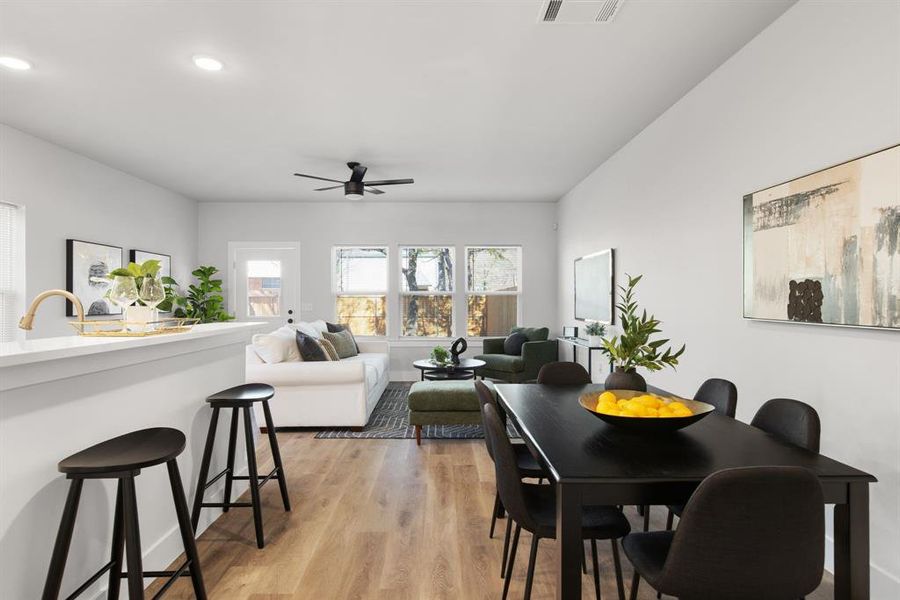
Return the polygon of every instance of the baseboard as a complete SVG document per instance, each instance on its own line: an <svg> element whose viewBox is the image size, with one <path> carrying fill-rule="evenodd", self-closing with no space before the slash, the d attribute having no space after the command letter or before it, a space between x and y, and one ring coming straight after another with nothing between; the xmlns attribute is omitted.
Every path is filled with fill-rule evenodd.
<svg viewBox="0 0 900 600"><path fill-rule="evenodd" d="M144 570L163 570L185 551L177 524L148 546L142 532L142 558ZM224 513L221 508L216 509L206 508L201 512L196 538L201 534ZM97 589L88 597L94 600L105 598L108 585L107 577L103 577L96 585ZM237 498L249 488L249 481L233 481L233 492ZM224 478L206 491L208 495L224 495ZM242 476L247 474L247 468L239 469L237 474ZM152 583L154 579L145 579L145 588Z"/></svg>

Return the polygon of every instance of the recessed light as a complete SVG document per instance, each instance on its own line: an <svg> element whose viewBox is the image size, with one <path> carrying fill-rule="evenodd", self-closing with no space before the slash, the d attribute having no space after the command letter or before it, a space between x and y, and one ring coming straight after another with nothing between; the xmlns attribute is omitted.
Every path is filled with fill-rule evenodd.
<svg viewBox="0 0 900 600"><path fill-rule="evenodd" d="M31 69L31 65L29 62L22 59L10 56L0 56L0 65L9 69L22 71Z"/></svg>
<svg viewBox="0 0 900 600"><path fill-rule="evenodd" d="M194 64L199 68L208 71L218 71L222 70L224 66L222 62L209 56L201 55L194 55L193 60Z"/></svg>

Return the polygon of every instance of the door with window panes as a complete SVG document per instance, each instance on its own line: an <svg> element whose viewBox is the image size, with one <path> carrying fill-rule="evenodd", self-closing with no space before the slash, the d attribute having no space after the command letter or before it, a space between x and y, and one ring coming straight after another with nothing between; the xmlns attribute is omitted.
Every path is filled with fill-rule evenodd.
<svg viewBox="0 0 900 600"><path fill-rule="evenodd" d="M238 320L251 321L266 321L276 325L291 323L298 319L299 285L299 249L295 247L283 248L236 248L233 253L235 281L234 292L235 306L232 307Z"/></svg>

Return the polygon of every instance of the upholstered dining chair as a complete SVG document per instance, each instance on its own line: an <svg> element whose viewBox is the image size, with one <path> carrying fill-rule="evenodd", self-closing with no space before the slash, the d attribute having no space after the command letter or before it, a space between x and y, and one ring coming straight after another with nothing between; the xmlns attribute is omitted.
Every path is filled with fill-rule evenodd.
<svg viewBox="0 0 900 600"><path fill-rule="evenodd" d="M824 503L821 485L813 472L799 467L768 466L728 469L714 473L703 481L688 501L677 530L633 533L624 538L623 546L635 569L630 598L636 600L641 577L659 592L684 599L705 598L727 598L731 600L796 600L813 591L821 581L824 565Z"/></svg>
<svg viewBox="0 0 900 600"><path fill-rule="evenodd" d="M537 384L554 385L584 385L592 383L591 376L581 364L573 362L550 362L541 367L537 377Z"/></svg>
<svg viewBox="0 0 900 600"><path fill-rule="evenodd" d="M821 423L816 410L807 404L800 401L791 399L778 398L767 401L757 412L750 424L765 431L786 442L817 453L820 447Z"/></svg>
<svg viewBox="0 0 900 600"><path fill-rule="evenodd" d="M703 382L694 395L694 400L712 405L716 412L731 418L735 418L738 395L736 386L728 380L717 378L710 378ZM672 529L675 516L681 516L684 509L684 503L675 505L668 505L668 510L666 530ZM649 530L649 510L644 514L644 531Z"/></svg>
<svg viewBox="0 0 900 600"><path fill-rule="evenodd" d="M552 486L523 483L517 468L515 451L505 431L505 427L494 407L488 404L482 407L485 432L493 448L496 478L499 494L511 521L515 521L516 527L508 561L502 598L507 599L519 539L522 528L532 534L532 540L524 593L525 600L530 600L538 545L540 539L556 539L556 495ZM590 506L583 509L582 532L583 538L591 541L595 590L598 600L600 599L599 568L596 540L611 540L620 600L624 600L624 589L617 540L628 534L630 527L628 521L618 508L603 506Z"/></svg>
<svg viewBox="0 0 900 600"><path fill-rule="evenodd" d="M548 476L543 469L524 444L514 444L513 448L520 477L541 479ZM497 403L494 393L483 381L475 381L475 387L482 408L487 405L492 406L501 417L506 417L504 413ZM493 538L497 519L503 515L504 508L501 502L499 492L495 493L495 500L492 513L489 537ZM501 567L501 577L504 577L511 533L511 519L507 519L506 533L504 540L503 557ZM487 451L492 461L494 461L494 453L490 438L485 431L484 438ZM504 423L504 432L506 418L501 418Z"/></svg>

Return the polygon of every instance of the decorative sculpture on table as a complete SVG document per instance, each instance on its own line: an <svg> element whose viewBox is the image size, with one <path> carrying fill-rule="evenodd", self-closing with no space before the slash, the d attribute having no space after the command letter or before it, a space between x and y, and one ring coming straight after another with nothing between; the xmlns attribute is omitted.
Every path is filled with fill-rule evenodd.
<svg viewBox="0 0 900 600"><path fill-rule="evenodd" d="M460 365L460 360L459 356L466 351L467 347L467 342L464 338L460 337L452 344L450 349L451 359L452 364L456 365Z"/></svg>

